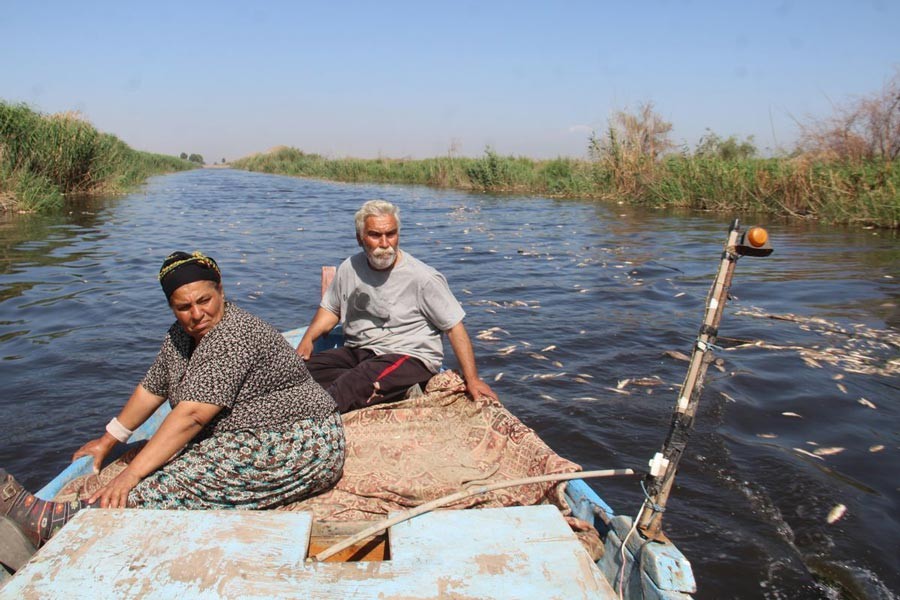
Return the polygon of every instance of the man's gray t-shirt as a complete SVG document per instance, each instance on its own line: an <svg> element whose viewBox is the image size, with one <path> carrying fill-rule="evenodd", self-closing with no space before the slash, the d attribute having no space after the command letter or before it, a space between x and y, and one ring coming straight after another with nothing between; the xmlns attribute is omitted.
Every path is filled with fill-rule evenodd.
<svg viewBox="0 0 900 600"><path fill-rule="evenodd" d="M403 250L397 263L390 270L378 271L371 268L363 251L345 260L338 268L334 279L324 295L320 306L342 318L346 346L373 350L377 354L400 353L418 358L433 372L439 371L443 358L441 333L450 329L463 319L465 312L450 290L447 282L443 275Z"/></svg>

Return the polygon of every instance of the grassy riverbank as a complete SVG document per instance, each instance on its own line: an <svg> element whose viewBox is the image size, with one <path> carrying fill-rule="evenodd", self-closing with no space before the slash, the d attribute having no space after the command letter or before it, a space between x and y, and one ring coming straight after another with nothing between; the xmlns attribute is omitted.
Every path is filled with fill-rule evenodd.
<svg viewBox="0 0 900 600"><path fill-rule="evenodd" d="M90 124L74 113L43 115L24 105L13 105L0 101L0 208L39 211L60 207L66 194L114 193L126 191L141 183L152 175L194 168L199 165L175 157L136 151L113 135L99 132Z"/></svg>
<svg viewBox="0 0 900 600"><path fill-rule="evenodd" d="M254 171L353 182L409 183L480 191L528 193L560 197L592 198L663 207L678 207L729 212L756 212L812 218L830 222L860 224L897 228L900 222L900 166L896 161L825 161L802 156L795 158L732 158L675 154L654 161L620 152L604 152L595 160L560 159L539 161L521 157L501 156L489 150L481 158L445 157L420 160L382 159L330 159L286 147L234 161L232 167Z"/></svg>

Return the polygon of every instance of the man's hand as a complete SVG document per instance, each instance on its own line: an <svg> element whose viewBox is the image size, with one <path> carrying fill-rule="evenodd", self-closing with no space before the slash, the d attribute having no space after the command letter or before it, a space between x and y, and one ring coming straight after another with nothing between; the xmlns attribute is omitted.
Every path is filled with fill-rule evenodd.
<svg viewBox="0 0 900 600"><path fill-rule="evenodd" d="M485 396L498 401L498 395L491 389L489 385L480 378L473 379L475 380L465 382L466 384L467 392L474 401Z"/></svg>
<svg viewBox="0 0 900 600"><path fill-rule="evenodd" d="M304 361L308 361L312 354L313 350L313 342L308 340L304 337L298 345L296 351L296 352Z"/></svg>

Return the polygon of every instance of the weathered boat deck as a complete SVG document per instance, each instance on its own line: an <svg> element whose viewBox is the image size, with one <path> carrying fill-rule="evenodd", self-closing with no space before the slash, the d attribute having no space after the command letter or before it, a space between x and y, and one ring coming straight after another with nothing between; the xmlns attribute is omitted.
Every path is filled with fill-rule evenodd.
<svg viewBox="0 0 900 600"><path fill-rule="evenodd" d="M616 598L613 590L554 505L494 509L437 511L394 526L389 530L390 560L371 562L306 562L312 519L310 513L270 511L172 511L127 509L82 511L27 563L0 591L0 599L41 598L329 598L506 598Z"/></svg>

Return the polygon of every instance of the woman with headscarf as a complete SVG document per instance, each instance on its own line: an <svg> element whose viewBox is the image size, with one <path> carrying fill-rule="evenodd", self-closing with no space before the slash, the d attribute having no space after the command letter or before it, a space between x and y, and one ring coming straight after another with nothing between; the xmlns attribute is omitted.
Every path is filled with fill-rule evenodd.
<svg viewBox="0 0 900 600"><path fill-rule="evenodd" d="M37 547L51 537L76 511L87 505L112 508L133 507L168 509L264 509L277 507L328 489L340 479L344 460L343 426L334 400L311 378L303 361L276 329L225 299L219 268L214 260L200 253L175 252L165 259L158 278L175 318L151 367L119 414L109 422L104 435L85 444L72 457L93 456L96 471L116 444L123 442L168 399L172 409L151 439L114 479L85 500L61 503L37 499L0 468L0 515L13 519Z"/></svg>

